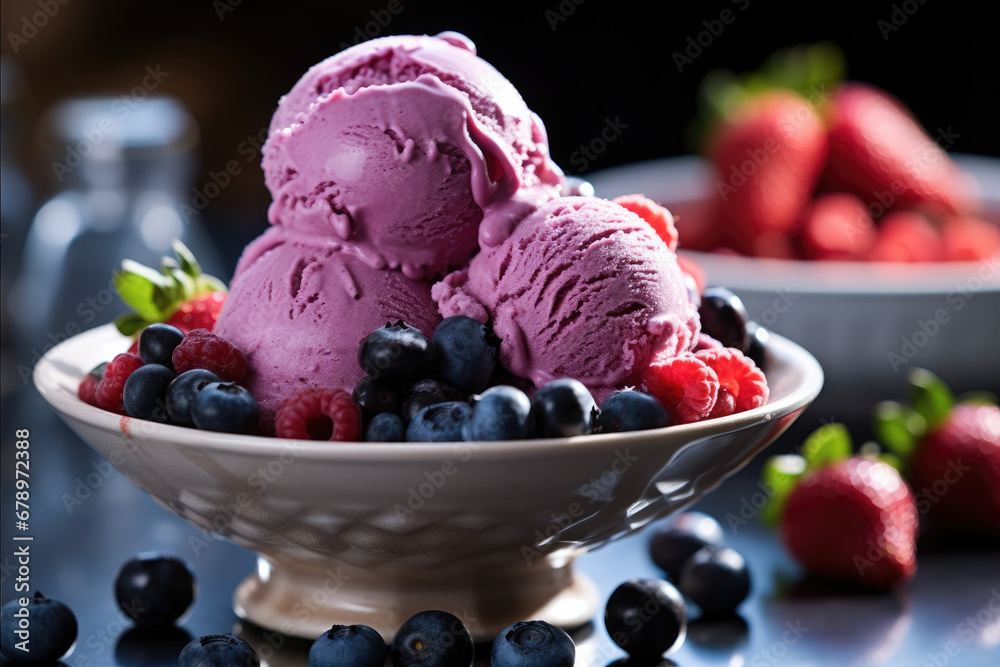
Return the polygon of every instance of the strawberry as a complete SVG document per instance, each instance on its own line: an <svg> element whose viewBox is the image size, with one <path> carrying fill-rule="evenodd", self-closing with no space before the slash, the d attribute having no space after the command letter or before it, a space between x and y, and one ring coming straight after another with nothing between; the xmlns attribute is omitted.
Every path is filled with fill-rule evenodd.
<svg viewBox="0 0 1000 667"><path fill-rule="evenodd" d="M806 257L810 259L833 260L852 260L863 259L868 253L876 238L876 231L872 220L864 203L855 196L844 193L829 193L821 196L814 201L803 222L801 235Z"/></svg>
<svg viewBox="0 0 1000 667"><path fill-rule="evenodd" d="M177 239L172 243L176 258L163 257L159 271L130 260L123 260L121 270L114 273L114 286L119 295L134 311L118 317L114 323L122 334L131 337L150 324L157 322L166 322L186 333L195 329L213 330L226 298L226 286L218 278L202 273L200 265L188 249Z"/></svg>
<svg viewBox="0 0 1000 667"><path fill-rule="evenodd" d="M880 220L875 241L866 258L872 261L895 262L928 262L942 259L941 245L942 241L940 232L926 217L916 212L903 210L890 213Z"/></svg>
<svg viewBox="0 0 1000 667"><path fill-rule="evenodd" d="M923 369L915 369L908 374L912 406L893 402L883 402L876 407L876 431L881 442L906 460L909 478L916 494L918 507L930 530L939 534L961 534L1000 538L1000 408L995 404L996 396L977 395L957 400L942 379Z"/></svg>
<svg viewBox="0 0 1000 667"><path fill-rule="evenodd" d="M928 204L953 212L966 208L970 204L971 195L966 178L943 149L934 142L903 105L885 92L870 86L853 83L841 85L824 109L830 130L830 158L827 174L828 180L835 188L851 192L867 202L879 201L888 206L895 204L907 205Z"/></svg>
<svg viewBox="0 0 1000 667"><path fill-rule="evenodd" d="M1000 226L969 216L955 216L944 219L942 234L945 259L953 261L983 261L988 260L1000 254Z"/></svg>
<svg viewBox="0 0 1000 667"><path fill-rule="evenodd" d="M802 454L774 457L765 464L763 483L772 490L772 506L765 509L771 519L777 519L783 541L787 549L808 572L818 576L857 583L876 589L892 588L912 578L916 570L916 545L918 533L918 513L912 492L898 471L889 461L869 454L852 456L850 436L842 424L827 424L812 434L803 445Z"/></svg>
<svg viewBox="0 0 1000 667"><path fill-rule="evenodd" d="M732 111L712 133L707 151L717 173L718 215L731 241L738 250L753 252L751 242L759 235L771 232L789 232L796 228L822 170L827 152L827 138L821 117L805 98L791 91L775 90L752 97Z"/></svg>

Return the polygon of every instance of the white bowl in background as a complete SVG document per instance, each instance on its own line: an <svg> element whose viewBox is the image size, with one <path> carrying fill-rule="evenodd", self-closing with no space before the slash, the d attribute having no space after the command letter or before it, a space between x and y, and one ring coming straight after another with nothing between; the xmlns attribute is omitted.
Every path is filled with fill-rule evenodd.
<svg viewBox="0 0 1000 667"><path fill-rule="evenodd" d="M240 617L290 635L314 638L334 623L371 625L389 640L407 617L426 609L446 609L464 618L477 640L489 640L514 621L539 618L570 628L590 621L600 605L593 584L572 570L574 556L625 536L697 500L743 466L787 428L820 392L824 373L810 353L783 337L774 337L768 349L766 371L772 396L766 406L725 418L641 432L504 442L424 443L313 442L207 432L123 417L88 405L77 399L77 386L87 370L127 348L129 342L109 324L71 338L49 351L35 367L34 380L41 394L75 432L160 505L197 526L259 553L259 567L236 591L233 604Z"/></svg>
<svg viewBox="0 0 1000 667"><path fill-rule="evenodd" d="M902 396L905 390L905 375L908 369L921 366L937 373L956 388L1000 391L1000 256L988 262L889 263L761 259L683 250L685 226L702 224L716 195L711 167L699 157L689 156L630 164L587 175L598 196L607 198L639 192L667 206L679 219L681 252L696 260L705 269L709 284L729 287L742 298L752 319L808 348L822 365L826 375L825 390L813 407L827 419L859 419L869 414L875 401ZM959 154L955 161L977 182L988 220L1000 221L1000 160Z"/></svg>

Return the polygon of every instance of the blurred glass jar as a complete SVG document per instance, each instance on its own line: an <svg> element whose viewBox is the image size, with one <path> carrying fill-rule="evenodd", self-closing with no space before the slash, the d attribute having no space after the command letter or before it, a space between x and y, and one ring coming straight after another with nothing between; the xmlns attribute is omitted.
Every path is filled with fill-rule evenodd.
<svg viewBox="0 0 1000 667"><path fill-rule="evenodd" d="M167 97L151 97L141 100L114 97L71 99L46 112L39 124L39 138L58 189L38 210L30 226L19 277L11 296L11 312L17 328L21 374L31 368L48 348L79 332L109 322L126 309L111 286L112 273L126 257L158 268L161 256L172 255L171 240L178 237L192 250L207 273L220 274L219 260L190 198L198 133L196 122L178 100Z"/></svg>

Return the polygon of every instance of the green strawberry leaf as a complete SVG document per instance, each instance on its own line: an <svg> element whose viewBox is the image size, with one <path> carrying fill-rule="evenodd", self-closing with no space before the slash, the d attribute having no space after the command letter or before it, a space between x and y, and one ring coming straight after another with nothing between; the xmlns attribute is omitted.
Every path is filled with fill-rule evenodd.
<svg viewBox="0 0 1000 667"><path fill-rule="evenodd" d="M849 458L852 453L852 443L850 435L846 427L840 423L830 423L822 426L811 434L804 442L801 450L809 469L822 467Z"/></svg>
<svg viewBox="0 0 1000 667"><path fill-rule="evenodd" d="M906 458L910 456L920 439L927 433L927 423L923 416L910 407L894 401L884 401L877 404L874 409L874 429L876 437L883 447L887 450L902 458Z"/></svg>
<svg viewBox="0 0 1000 667"><path fill-rule="evenodd" d="M933 429L945 421L955 403L955 399L951 390L943 380L926 369L914 368L906 375L911 387L911 400L914 408L926 421L929 428Z"/></svg>
<svg viewBox="0 0 1000 667"><path fill-rule="evenodd" d="M122 334L126 336L131 336L152 323L140 316L134 313L127 313L120 316L115 319L115 325Z"/></svg>
<svg viewBox="0 0 1000 667"><path fill-rule="evenodd" d="M877 456L878 460L889 465L902 475L904 468L903 460L898 456L892 453L886 452L880 452Z"/></svg>
<svg viewBox="0 0 1000 667"><path fill-rule="evenodd" d="M171 270L171 276L174 280L179 292L179 297L176 301L178 307L182 303L194 297L196 293L196 280L187 274L180 268L175 268Z"/></svg>
<svg viewBox="0 0 1000 667"><path fill-rule="evenodd" d="M780 520L787 498L807 469L807 461L801 456L795 454L774 456L766 460L762 472L762 485L765 491L769 496L768 502L763 507L760 515L765 524L773 526Z"/></svg>
<svg viewBox="0 0 1000 667"><path fill-rule="evenodd" d="M221 280L208 274L203 274L195 280L195 295L198 295L210 292L220 292L227 293L228 289L225 283Z"/></svg>
<svg viewBox="0 0 1000 667"><path fill-rule="evenodd" d="M202 273L202 268L191 251L178 239L173 239L172 243L172 247L176 256L181 269L184 273L193 279L197 279Z"/></svg>
<svg viewBox="0 0 1000 667"><path fill-rule="evenodd" d="M138 314L147 320L156 321L160 318L165 307L166 295L171 280L154 270L131 260L123 260L122 269L114 273L113 282L115 288L122 300Z"/></svg>
<svg viewBox="0 0 1000 667"><path fill-rule="evenodd" d="M964 393L956 398L956 403L978 405L1000 405L1000 396L992 392L986 391L974 391Z"/></svg>

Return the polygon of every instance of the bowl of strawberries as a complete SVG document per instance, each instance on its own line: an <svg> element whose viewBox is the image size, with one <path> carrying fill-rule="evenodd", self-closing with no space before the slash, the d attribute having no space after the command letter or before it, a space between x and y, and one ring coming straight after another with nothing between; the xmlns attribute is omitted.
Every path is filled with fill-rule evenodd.
<svg viewBox="0 0 1000 667"><path fill-rule="evenodd" d="M776 53L759 71L739 76L713 71L703 83L704 114L695 122L700 155L663 159L609 169L589 176L598 194L607 198L638 190L672 210L683 242L681 250L704 269L709 283L730 286L744 301L751 317L774 331L806 343L827 370L827 385L818 406L842 419L861 415L869 404L892 393L906 371L918 366L933 369L957 386L998 389L998 367L991 352L1000 323L1000 159L945 152L955 139L947 127L928 133L906 107L889 93L863 83L843 82L843 59L833 46L820 45Z"/></svg>

